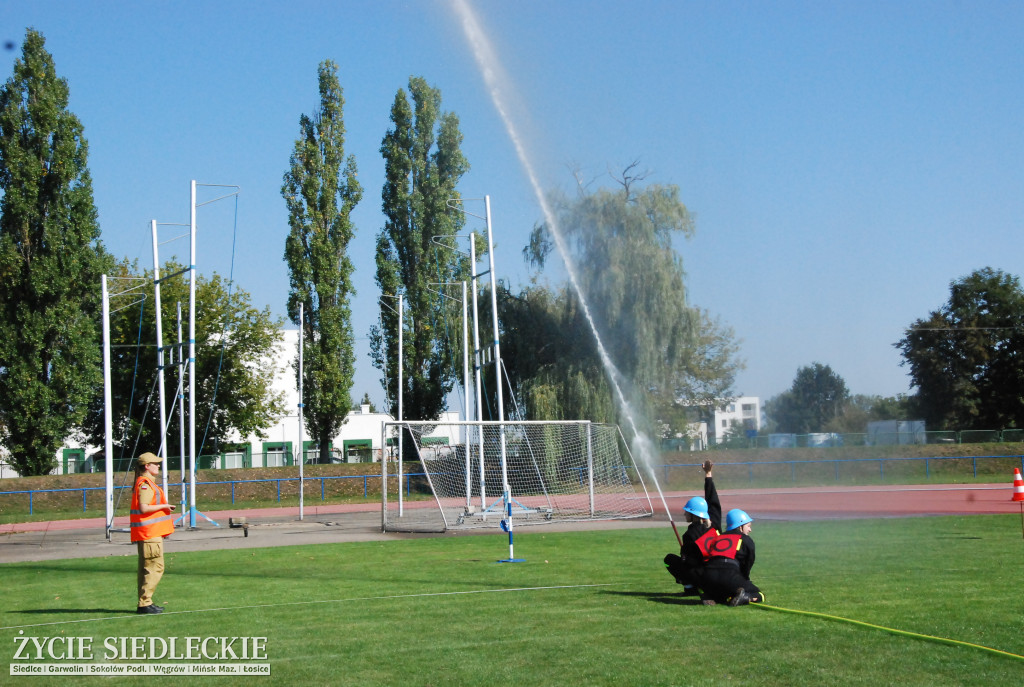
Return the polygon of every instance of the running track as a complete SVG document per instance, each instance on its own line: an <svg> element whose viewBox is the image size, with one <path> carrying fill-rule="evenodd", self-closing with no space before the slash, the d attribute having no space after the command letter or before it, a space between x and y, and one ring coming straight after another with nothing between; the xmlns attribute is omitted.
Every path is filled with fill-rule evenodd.
<svg viewBox="0 0 1024 687"><path fill-rule="evenodd" d="M837 519L869 517L902 517L948 515L1011 514L1022 512L1024 502L1013 502L1012 481L1005 484L864 486L760 489L728 489L719 491L723 509L742 508L756 519L788 520ZM0 534L23 532L104 528L103 518L58 521L0 524ZM380 503L318 505L317 501L311 500L304 508L304 516L314 518L321 515L379 511ZM278 517L298 515L298 507L245 509L207 513L214 520L225 521L230 517ZM665 493L665 501L675 516L681 513L683 500L696 494ZM656 516L664 517L665 510L658 495L652 492L651 497ZM437 507L432 502L406 502L406 508ZM115 518L115 527L127 527L127 517Z"/></svg>

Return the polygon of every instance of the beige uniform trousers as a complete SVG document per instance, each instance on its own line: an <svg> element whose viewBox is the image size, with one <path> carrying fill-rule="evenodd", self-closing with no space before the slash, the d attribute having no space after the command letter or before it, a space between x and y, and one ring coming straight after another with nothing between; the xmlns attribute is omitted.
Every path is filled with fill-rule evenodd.
<svg viewBox="0 0 1024 687"><path fill-rule="evenodd" d="M137 542L138 552L138 607L148 606L153 603L152 597L164 571L163 537L157 537L143 541Z"/></svg>

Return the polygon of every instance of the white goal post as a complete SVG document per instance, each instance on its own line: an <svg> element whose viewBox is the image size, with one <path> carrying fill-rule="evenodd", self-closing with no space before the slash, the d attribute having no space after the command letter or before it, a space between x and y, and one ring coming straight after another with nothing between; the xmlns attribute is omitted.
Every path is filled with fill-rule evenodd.
<svg viewBox="0 0 1024 687"><path fill-rule="evenodd" d="M583 421L431 421L384 422L382 433L382 530L387 531L436 531L501 526L504 518L511 518L516 526L560 522L637 518L653 516L653 504L617 426ZM404 460L399 458L400 446L404 447Z"/></svg>

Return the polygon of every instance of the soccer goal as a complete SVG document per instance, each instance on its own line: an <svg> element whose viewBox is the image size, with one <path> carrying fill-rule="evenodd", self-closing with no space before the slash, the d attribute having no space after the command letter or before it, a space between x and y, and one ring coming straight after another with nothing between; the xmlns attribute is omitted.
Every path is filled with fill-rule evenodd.
<svg viewBox="0 0 1024 687"><path fill-rule="evenodd" d="M509 518L516 526L563 522L651 517L654 511L641 475L634 465L617 426L582 421L430 422L386 422L383 428L387 456L382 461L382 515L384 531L440 531L501 526Z"/></svg>

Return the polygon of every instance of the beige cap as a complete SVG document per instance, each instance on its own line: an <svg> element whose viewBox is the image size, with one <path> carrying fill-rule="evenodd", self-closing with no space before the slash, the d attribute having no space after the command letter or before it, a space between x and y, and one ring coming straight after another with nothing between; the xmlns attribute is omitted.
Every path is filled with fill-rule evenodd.
<svg viewBox="0 0 1024 687"><path fill-rule="evenodd" d="M154 454L150 452L146 452L138 456L137 463L140 467L150 463L159 463L163 462L163 458Z"/></svg>

